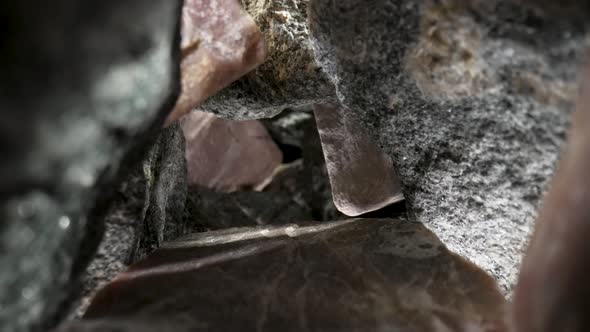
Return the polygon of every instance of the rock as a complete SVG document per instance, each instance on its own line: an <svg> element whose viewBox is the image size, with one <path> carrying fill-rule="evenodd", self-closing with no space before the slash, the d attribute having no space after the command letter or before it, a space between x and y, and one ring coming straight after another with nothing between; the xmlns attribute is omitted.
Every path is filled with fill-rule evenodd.
<svg viewBox="0 0 590 332"><path fill-rule="evenodd" d="M323 73L315 62L309 39L309 35L306 12L308 0L242 0L243 5L253 18L261 30L268 49L268 60L251 72L207 100L199 109L217 114L225 118L236 119L249 119L271 117L288 108L295 109L308 107L318 102L334 97L334 89L327 76Z"/></svg>
<svg viewBox="0 0 590 332"><path fill-rule="evenodd" d="M265 128L259 121L253 120L239 122L223 119L209 113L199 112L192 112L185 117L182 122L183 131L186 138L186 154L189 184L201 186L223 192L230 192L250 188L256 190L260 190L269 183L276 168L281 164L282 158L281 152L268 134Z"/></svg>
<svg viewBox="0 0 590 332"><path fill-rule="evenodd" d="M347 115L348 111L338 105L328 104L319 104L315 106L314 113L329 176L334 203L338 210L349 216L356 216L374 211L403 200L400 183L391 160L380 149L362 127Z"/></svg>
<svg viewBox="0 0 590 332"><path fill-rule="evenodd" d="M104 286L114 279L117 274L123 272L128 268L134 249L135 232L145 204L146 186L146 181L143 171L143 164L139 163L138 167L133 167L126 172L128 174L126 180L122 182L104 219L105 229L104 235L94 257L81 277L81 289L79 294L75 294L76 301L72 306L72 311L67 319L79 318L83 315L96 291Z"/></svg>
<svg viewBox="0 0 590 332"><path fill-rule="evenodd" d="M183 132L178 123L162 130L155 144L151 147L143 167L144 175L146 180L145 195L145 201L142 214L136 225L134 240L135 243L131 257L132 262L139 260L160 246L162 242L177 238L187 233L190 226L186 224L187 220L186 211L187 190L188 186L187 175L187 165L185 157L185 142Z"/></svg>
<svg viewBox="0 0 590 332"><path fill-rule="evenodd" d="M253 20L241 7L238 0L186 0L184 4L182 15L182 52L181 73L182 91L174 109L167 119L167 124L171 123L198 106L206 99L263 62L266 56L266 48L260 31Z"/></svg>
<svg viewBox="0 0 590 332"><path fill-rule="evenodd" d="M193 225L210 229L219 229L245 226L268 225L280 225L308 220L312 220L311 210L308 204L299 196L294 196L289 192L282 190L259 192L247 191L228 193L221 193L212 191L205 188L191 187L189 206L191 213L190 218L194 221Z"/></svg>
<svg viewBox="0 0 590 332"><path fill-rule="evenodd" d="M517 331L586 331L590 325L587 308L590 303L590 286L587 280L590 269L586 263L590 257L590 246L587 240L590 232L588 204L590 204L590 184L586 175L590 166L590 110L588 104L590 96L590 71L586 69L585 77L581 87L577 103L577 110L572 119L572 130L562 158L539 215L534 236L523 264L515 294L514 317Z"/></svg>
<svg viewBox="0 0 590 332"><path fill-rule="evenodd" d="M97 222L106 210L120 167L138 158L138 151L161 125L176 97L179 48L177 41L180 1L108 1L92 2L82 5L77 1L59 0L51 3L32 3L14 2L3 10L6 19L1 30L2 50L0 54L0 107L4 115L0 127L2 159L0 167L0 221L0 325L3 331L26 331L47 330L67 312L68 305L65 301L87 263L94 253L102 235L102 224Z"/></svg>
<svg viewBox="0 0 590 332"><path fill-rule="evenodd" d="M588 44L587 13L577 13L587 20L571 20L553 16L552 12L534 10L517 1L405 1L379 0L367 5L357 0L331 1L311 0L309 4L310 35L316 58L336 86L339 100L393 160L399 174L411 218L424 223L437 234L450 249L466 257L492 274L500 283L504 292L509 295L515 282L523 247L531 232L540 198L553 171L559 149L564 139L581 55Z"/></svg>
<svg viewBox="0 0 590 332"><path fill-rule="evenodd" d="M117 330L122 331L299 331L303 330L314 331L506 331L503 319L506 304L493 279L477 267L446 249L437 237L420 224L402 220L382 219L350 219L343 221L297 226L242 228L194 234L182 240L170 243L143 261L136 264L97 294L83 320L64 327L61 331Z"/></svg>

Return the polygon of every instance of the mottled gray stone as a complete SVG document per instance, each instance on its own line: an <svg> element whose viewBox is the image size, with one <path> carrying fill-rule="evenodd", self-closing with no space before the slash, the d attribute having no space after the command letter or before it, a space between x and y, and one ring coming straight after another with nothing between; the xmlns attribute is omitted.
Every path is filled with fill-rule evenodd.
<svg viewBox="0 0 590 332"><path fill-rule="evenodd" d="M120 167L138 156L134 152L161 124L176 97L179 48L178 26L180 1L119 1L81 2L69 0L57 0L50 3L28 3L15 1L3 6L0 59L0 107L3 119L0 124L1 160L0 167L0 326L3 332L43 330L55 323L53 317L62 315L67 307L64 301L81 272L94 252L102 234L102 226L95 216L103 214Z"/></svg>
<svg viewBox="0 0 590 332"><path fill-rule="evenodd" d="M359 123L350 118L350 112L340 105L324 103L315 106L314 113L331 187L332 195L336 208L347 216L356 216L378 210L392 204L403 200L400 183L390 158L382 151Z"/></svg>
<svg viewBox="0 0 590 332"><path fill-rule="evenodd" d="M97 294L83 319L64 327L61 331L235 331L389 331L428 332L507 331L503 322L506 303L493 279L480 269L447 249L436 236L419 223L388 219L350 219L329 223L272 227L239 228L213 232L197 233L181 240L169 243L146 259L136 264Z"/></svg>
<svg viewBox="0 0 590 332"><path fill-rule="evenodd" d="M356 0L314 1L309 4L310 33L316 58L335 85L339 99L393 159L401 179L411 218L426 224L454 251L468 258L494 275L506 293L510 293L515 282L523 247L532 229L537 207L554 168L560 146L565 136L581 53L588 44L587 25L582 21L552 16L553 12L541 9L534 10L516 1L409 1L377 0L368 2Z"/></svg>

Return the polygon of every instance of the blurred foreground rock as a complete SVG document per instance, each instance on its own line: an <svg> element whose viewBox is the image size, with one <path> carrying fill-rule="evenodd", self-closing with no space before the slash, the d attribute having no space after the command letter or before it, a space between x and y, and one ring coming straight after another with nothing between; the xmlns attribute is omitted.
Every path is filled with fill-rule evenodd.
<svg viewBox="0 0 590 332"><path fill-rule="evenodd" d="M0 308L0 329L7 332L45 330L68 310L67 299L102 237L103 228L99 216L104 214L121 167L133 163L140 155L137 149L153 136L174 103L178 91L179 23L181 5L179 1L106 1L84 3L68 0L59 0L51 3L32 3L12 2L3 9L0 58L0 107L3 119L0 125L2 160L0 167Z"/></svg>
<svg viewBox="0 0 590 332"><path fill-rule="evenodd" d="M59 331L93 331L102 330L133 331L326 331L435 331L439 332L506 331L504 324L505 301L492 278L472 264L447 250L438 238L420 224L403 220L381 219L352 219L343 221L296 226L241 228L195 234L181 240L169 243L146 259L134 265L96 296L84 318L65 327Z"/></svg>

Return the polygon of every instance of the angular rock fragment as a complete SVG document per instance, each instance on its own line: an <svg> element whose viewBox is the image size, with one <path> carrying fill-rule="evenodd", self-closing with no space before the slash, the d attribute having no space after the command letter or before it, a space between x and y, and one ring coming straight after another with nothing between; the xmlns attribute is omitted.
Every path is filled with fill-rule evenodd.
<svg viewBox="0 0 590 332"><path fill-rule="evenodd" d="M265 44L260 32L254 21L241 7L238 0L185 0L182 15L182 50L181 75L182 91L174 109L167 119L168 124L176 120L198 106L207 98L251 70L264 61L266 54Z"/></svg>
<svg viewBox="0 0 590 332"><path fill-rule="evenodd" d="M104 214L122 167L138 159L137 149L153 137L176 98L179 46L177 41L181 4L178 0L132 1L109 0L84 2L69 0L60 0L50 3L28 3L16 1L2 7L3 27L0 31L0 106L3 118L0 124L0 263L0 329L13 332L47 330L67 311L71 290L76 286L78 277L94 253L104 231L100 216Z"/></svg>
<svg viewBox="0 0 590 332"><path fill-rule="evenodd" d="M132 267L96 295L84 319L64 327L61 331L115 330L120 331L346 331L468 332L475 331L502 332L506 330L503 320L506 303L492 278L472 264L447 250L440 240L420 224L390 219L351 219L343 221L297 226L242 228L196 234L169 244Z"/></svg>
<svg viewBox="0 0 590 332"><path fill-rule="evenodd" d="M307 22L307 8L308 0L275 0L271 1L249 0L241 0L242 4L255 21L261 30L268 49L268 59L256 69L210 98L200 106L202 110L219 114L225 118L238 119L249 119L271 117L288 108L308 107L316 103L334 97L335 92L332 84L316 63L309 40L309 30Z"/></svg>
<svg viewBox="0 0 590 332"><path fill-rule="evenodd" d="M585 2L567 1L568 10L556 17L552 8L563 7L562 2L501 0L483 1L447 0L443 1L383 0L371 1L371 6L360 0L309 0L309 32L316 59L335 85L339 101L356 116L360 123L393 160L402 182L410 216L432 228L451 249L469 258L495 276L507 294L515 283L524 244L531 231L541 196L553 171L566 130L580 61L589 42L590 15ZM526 2L544 7L541 12L524 4Z"/></svg>
<svg viewBox="0 0 590 332"><path fill-rule="evenodd" d="M314 113L325 159L335 205L341 212L349 216L356 216L373 211L403 200L401 186L391 159L383 153L366 132L364 128L354 121L342 106L331 104L319 104L315 106Z"/></svg>
<svg viewBox="0 0 590 332"><path fill-rule="evenodd" d="M258 120L240 121L233 121L220 118L213 114L202 112L191 112L182 121L182 126L186 141L186 154L189 185L196 185L224 192L229 192L246 189L261 190L270 181L275 170L282 163L282 154L271 138L263 125Z"/></svg>

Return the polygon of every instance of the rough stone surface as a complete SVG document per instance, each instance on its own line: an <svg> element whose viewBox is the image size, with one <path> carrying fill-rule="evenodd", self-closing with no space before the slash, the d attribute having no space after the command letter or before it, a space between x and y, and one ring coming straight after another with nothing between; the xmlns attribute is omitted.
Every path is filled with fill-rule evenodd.
<svg viewBox="0 0 590 332"><path fill-rule="evenodd" d="M101 214L114 189L112 185L121 165L136 157L135 148L142 145L162 123L176 96L179 48L179 15L181 6L179 1L102 1L81 4L77 1L60 0L49 3L34 3L12 2L3 7L0 54L0 107L3 119L0 126L2 160L0 169L0 325L3 332L46 330L67 307L64 301L87 262L94 252L102 234L101 223L97 222L95 216Z"/></svg>
<svg viewBox="0 0 590 332"><path fill-rule="evenodd" d="M174 109L167 119L167 123L171 123L201 104L204 100L254 68L265 60L266 54L266 48L259 29L250 16L242 9L238 0L186 0L183 7L182 18L182 39L181 44L182 50L181 75L182 91Z"/></svg>
<svg viewBox="0 0 590 332"><path fill-rule="evenodd" d="M419 223L388 219L352 219L343 221L297 226L242 228L196 234L168 244L143 261L137 263L96 296L83 319L65 327L60 331L87 331L106 330L129 331L327 331L414 331L429 332L506 331L503 321L505 300L491 277L472 264L448 250L436 236Z"/></svg>
<svg viewBox="0 0 590 332"><path fill-rule="evenodd" d="M263 125L258 120L235 121L219 118L213 114L195 111L187 115L182 121L182 126L186 141L186 154L189 185L196 185L222 192L229 192L247 189L260 190L271 181L276 168L282 163L282 153L273 141Z"/></svg>
<svg viewBox="0 0 590 332"><path fill-rule="evenodd" d="M390 158L380 149L360 124L350 118L349 111L337 104L324 104L315 105L314 113L328 172L334 203L338 210L349 216L356 216L374 211L403 200L400 183Z"/></svg>
<svg viewBox="0 0 590 332"><path fill-rule="evenodd" d="M186 216L186 205L188 184L187 179L187 169L185 155L185 144L184 135L181 126L177 123L162 130L155 144L151 147L143 167L144 176L146 180L144 207L136 226L133 250L131 261L137 261L159 247L165 241L177 238L187 233L189 228Z"/></svg>
<svg viewBox="0 0 590 332"><path fill-rule="evenodd" d="M268 60L250 73L210 98L201 106L202 110L215 113L223 117L233 119L246 119L270 117L287 108L294 108L305 107L334 96L334 90L327 77L320 69L314 60L310 42L306 11L308 0L242 0L243 5L253 18L261 30L268 48Z"/></svg>
<svg viewBox="0 0 590 332"><path fill-rule="evenodd" d="M535 9L516 1L408 1L376 0L369 3L356 0L317 1L309 3L310 32L316 58L335 85L338 98L366 128L393 159L401 179L411 218L425 223L454 251L468 258L494 275L506 293L510 293L514 285L524 244L532 229L537 207L550 177L565 135L582 51L588 44L586 21L557 17L543 7Z"/></svg>

